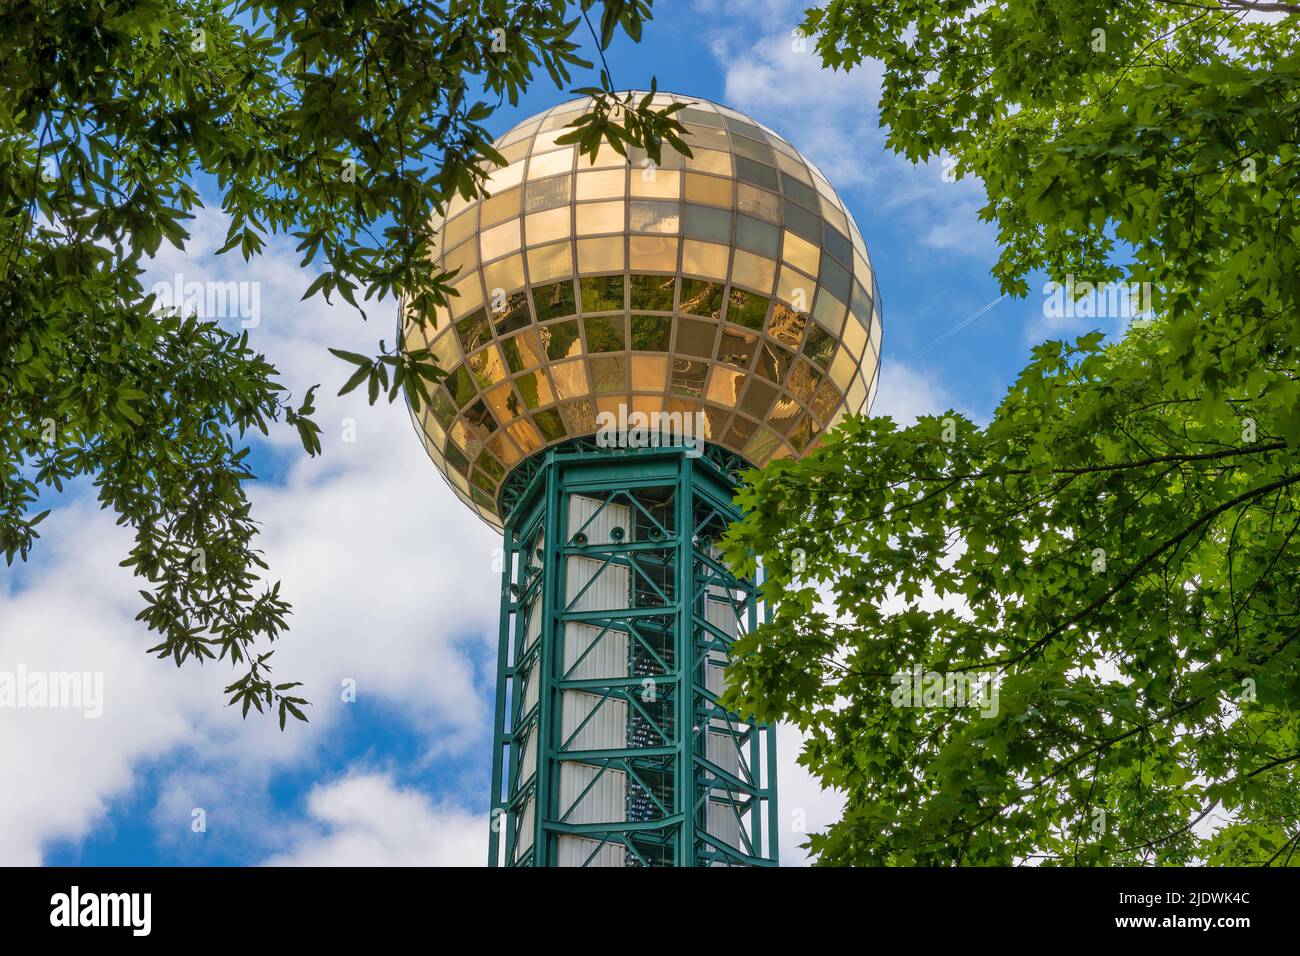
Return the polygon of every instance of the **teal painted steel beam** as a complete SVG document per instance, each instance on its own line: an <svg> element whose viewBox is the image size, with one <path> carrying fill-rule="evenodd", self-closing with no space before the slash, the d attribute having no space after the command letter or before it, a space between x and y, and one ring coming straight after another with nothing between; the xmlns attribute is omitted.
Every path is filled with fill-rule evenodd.
<svg viewBox="0 0 1300 956"><path fill-rule="evenodd" d="M758 598L756 582L737 580L710 550L713 541L738 514L730 499L743 461L714 447L693 458L682 448L601 449L581 441L540 453L519 466L503 485L501 509L506 518L493 766L491 865L774 865L776 861L775 746L773 728L743 723L720 708L711 684L719 672L714 656L724 654L735 634L756 625ZM531 846L519 841L525 819Z"/></svg>

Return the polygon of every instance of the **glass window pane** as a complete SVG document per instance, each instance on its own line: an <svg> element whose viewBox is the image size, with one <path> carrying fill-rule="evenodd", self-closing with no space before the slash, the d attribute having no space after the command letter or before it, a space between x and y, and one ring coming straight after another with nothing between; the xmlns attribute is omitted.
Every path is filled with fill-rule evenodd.
<svg viewBox="0 0 1300 956"><path fill-rule="evenodd" d="M755 333L741 330L730 326L724 326L718 350L717 356L720 361L743 368L748 368L757 347L758 337Z"/></svg>
<svg viewBox="0 0 1300 956"><path fill-rule="evenodd" d="M775 193L742 183L737 186L737 204L739 211L771 223L781 223L781 210L780 197Z"/></svg>
<svg viewBox="0 0 1300 956"><path fill-rule="evenodd" d="M508 334L532 323L532 316L528 306L527 291L522 289L501 297L494 297L488 304L491 310L490 315L499 337Z"/></svg>
<svg viewBox="0 0 1300 956"><path fill-rule="evenodd" d="M764 340L759 349L756 371L765 378L779 385L784 382L789 372L793 359L793 354L771 340Z"/></svg>
<svg viewBox="0 0 1300 956"><path fill-rule="evenodd" d="M520 220L515 218L480 233L481 259L485 262L493 260L502 256L519 250L521 244L520 227Z"/></svg>
<svg viewBox="0 0 1300 956"><path fill-rule="evenodd" d="M621 235L599 238L577 240L578 262L578 271L583 274L621 270L625 268L625 259L624 240Z"/></svg>
<svg viewBox="0 0 1300 956"><path fill-rule="evenodd" d="M512 189L503 193L483 201L481 205L481 228L486 228L514 217L520 214L521 190Z"/></svg>
<svg viewBox="0 0 1300 956"><path fill-rule="evenodd" d="M778 189L777 173L774 167L761 164L737 155L736 160L736 174L738 179L773 191Z"/></svg>
<svg viewBox="0 0 1300 956"><path fill-rule="evenodd" d="M551 378L554 383L556 393L562 399L570 399L586 397L589 392L585 363L581 358L550 367Z"/></svg>
<svg viewBox="0 0 1300 956"><path fill-rule="evenodd" d="M466 363L471 370L481 389L486 389L505 378L506 374L505 364L495 344L489 344L486 348L470 356Z"/></svg>
<svg viewBox="0 0 1300 956"><path fill-rule="evenodd" d="M683 231L688 238L725 243L730 243L732 230L732 215L730 211L702 206L686 204Z"/></svg>
<svg viewBox="0 0 1300 956"><path fill-rule="evenodd" d="M508 422L522 414L522 405L509 382L504 382L485 393L485 397L496 418L502 422Z"/></svg>
<svg viewBox="0 0 1300 956"><path fill-rule="evenodd" d="M615 166L622 167L626 165L627 159L606 143L602 143L594 159L588 154L583 154L579 156L577 163L578 171Z"/></svg>
<svg viewBox="0 0 1300 956"><path fill-rule="evenodd" d="M519 419L508 426L507 431L517 444L528 454L540 449L542 445L541 436L534 426L526 419Z"/></svg>
<svg viewBox="0 0 1300 956"><path fill-rule="evenodd" d="M860 361L862 356L866 349L868 340L867 332L856 318L851 317L846 323L843 334L843 343L856 360Z"/></svg>
<svg viewBox="0 0 1300 956"><path fill-rule="evenodd" d="M431 351L438 363L440 368L446 371L461 360L462 354L457 336L445 330L430 346Z"/></svg>
<svg viewBox="0 0 1300 956"><path fill-rule="evenodd" d="M727 407L735 407L745 383L746 375L743 371L738 371L725 368L721 366L714 366L710 376L707 394L708 400Z"/></svg>
<svg viewBox="0 0 1300 956"><path fill-rule="evenodd" d="M588 352L614 352L621 351L626 347L625 318L622 314L617 316L589 317L584 319Z"/></svg>
<svg viewBox="0 0 1300 956"><path fill-rule="evenodd" d="M733 287L730 293L726 317L728 321L757 330L762 328L770 302L768 298Z"/></svg>
<svg viewBox="0 0 1300 956"><path fill-rule="evenodd" d="M528 263L530 279L534 282L546 282L573 273L572 244L568 241L564 241L533 249L528 251Z"/></svg>
<svg viewBox="0 0 1300 956"><path fill-rule="evenodd" d="M569 172L573 167L573 161L575 153L575 147L571 146L566 148L546 153L539 154L535 153L530 157L528 167L528 179L534 180Z"/></svg>
<svg viewBox="0 0 1300 956"><path fill-rule="evenodd" d="M612 169L579 172L577 177L576 200L581 200L619 197L625 197L627 185L627 170L622 167Z"/></svg>
<svg viewBox="0 0 1300 956"><path fill-rule="evenodd" d="M845 348L839 348L831 364L830 373L831 379L841 391L846 390L856 369L854 359Z"/></svg>
<svg viewBox="0 0 1300 956"><path fill-rule="evenodd" d="M699 357L712 358L715 352L715 344L719 325L714 322L682 318L677 323L674 352Z"/></svg>
<svg viewBox="0 0 1300 956"><path fill-rule="evenodd" d="M544 326L538 331L549 358L553 360L580 355L582 351L578 325L576 319Z"/></svg>
<svg viewBox="0 0 1300 956"><path fill-rule="evenodd" d="M587 399L566 402L562 407L571 434L576 435L591 434L597 430L594 407L591 401Z"/></svg>
<svg viewBox="0 0 1300 956"><path fill-rule="evenodd" d="M626 204L621 201L577 205L576 211L577 235L586 235L617 232L623 232L625 225Z"/></svg>
<svg viewBox="0 0 1300 956"><path fill-rule="evenodd" d="M733 256L732 277L733 283L768 294L772 291L775 281L776 264L774 260L766 258L738 249Z"/></svg>
<svg viewBox="0 0 1300 956"><path fill-rule="evenodd" d="M820 242L821 236L821 217L792 203L788 199L783 202L784 223L787 229L811 243L816 244Z"/></svg>
<svg viewBox="0 0 1300 956"><path fill-rule="evenodd" d="M585 277L580 279L581 308L584 313L590 313L608 311L621 311L625 308L624 299L624 277L620 274L611 276Z"/></svg>
<svg viewBox="0 0 1300 956"><path fill-rule="evenodd" d="M571 223L569 207L563 206L546 211L528 215L525 220L525 236L527 245L533 246L567 237L570 233Z"/></svg>
<svg viewBox="0 0 1300 956"><path fill-rule="evenodd" d="M534 307L538 322L544 322L551 319L565 317L576 313L576 297L573 283L569 280L546 286L534 286L532 290Z"/></svg>
<svg viewBox="0 0 1300 956"><path fill-rule="evenodd" d="M635 351L652 351L665 352L669 350L672 327L672 318L665 316L633 315L631 319L631 348Z"/></svg>
<svg viewBox="0 0 1300 956"><path fill-rule="evenodd" d="M696 173L686 173L686 199L691 202L728 208L732 207L734 183L731 179L703 175Z"/></svg>
<svg viewBox="0 0 1300 956"><path fill-rule="evenodd" d="M631 359L632 387L633 391L644 391L663 392L667 384L668 357L633 355Z"/></svg>
<svg viewBox="0 0 1300 956"><path fill-rule="evenodd" d="M802 340L803 333L807 323L807 315L796 311L781 303L776 303L773 308L768 333L774 338L790 349L797 350Z"/></svg>
<svg viewBox="0 0 1300 956"><path fill-rule="evenodd" d="M680 233L680 205L674 202L632 201L629 207L629 228L631 232L670 234Z"/></svg>
<svg viewBox="0 0 1300 956"><path fill-rule="evenodd" d="M631 195L636 197L667 198L675 199L680 197L682 185L680 172L660 167L634 168L631 179ZM665 148L665 159L671 150Z"/></svg>
<svg viewBox="0 0 1300 956"><path fill-rule="evenodd" d="M751 376L741 402L740 409L748 415L761 420L765 415L779 393L777 388Z"/></svg>
<svg viewBox="0 0 1300 956"><path fill-rule="evenodd" d="M774 260L778 257L781 237L780 231L777 227L740 214L736 221L736 243L738 247Z"/></svg>
<svg viewBox="0 0 1300 956"><path fill-rule="evenodd" d="M847 307L841 302L824 289L820 289L817 298L813 313L813 317L833 335L838 336L843 328Z"/></svg>
<svg viewBox="0 0 1300 956"><path fill-rule="evenodd" d="M524 164L521 160L495 171L489 176L485 184L485 190L490 195L496 195L511 187L518 186L522 180L524 169Z"/></svg>
<svg viewBox="0 0 1300 956"><path fill-rule="evenodd" d="M777 296L786 302L797 312L806 313L810 311L810 306L817 284L809 277L802 274L787 266L782 266L777 291Z"/></svg>
<svg viewBox="0 0 1300 956"><path fill-rule="evenodd" d="M850 299L852 288L852 278L850 272L828 255L823 254L819 274L819 286L827 290L842 302L847 303Z"/></svg>
<svg viewBox="0 0 1300 956"><path fill-rule="evenodd" d="M676 289L676 278L657 275L631 275L630 280L630 294L631 308L636 310L657 311L673 311Z"/></svg>
<svg viewBox="0 0 1300 956"><path fill-rule="evenodd" d="M477 207L451 220L443 233L446 248L454 247L474 234L478 227Z"/></svg>
<svg viewBox="0 0 1300 956"><path fill-rule="evenodd" d="M809 275L816 275L820 262L820 254L817 246L792 232L787 230L784 235L783 259Z"/></svg>
<svg viewBox="0 0 1300 956"><path fill-rule="evenodd" d="M530 408L537 408L555 401L555 394L551 392L551 383L545 372L539 369L535 372L527 372L515 379L515 387L524 398L524 405Z"/></svg>
<svg viewBox="0 0 1300 956"><path fill-rule="evenodd" d="M677 268L678 250L679 241L675 238L637 235L629 237L629 268L638 271L674 272Z"/></svg>
<svg viewBox="0 0 1300 956"><path fill-rule="evenodd" d="M726 245L702 242L695 240L685 240L683 247L682 269L684 273L725 280L729 273L730 248Z"/></svg>
<svg viewBox="0 0 1300 956"><path fill-rule="evenodd" d="M490 298L489 304L494 305L498 304L505 305L504 298L506 293L522 287L524 283L522 256L514 255L483 268L484 285Z"/></svg>
<svg viewBox="0 0 1300 956"><path fill-rule="evenodd" d="M443 265L445 270L449 272L460 270L459 274L462 278L469 270L477 268L479 263L478 250L478 244L472 241L462 243L446 254Z"/></svg>
<svg viewBox="0 0 1300 956"><path fill-rule="evenodd" d="M527 186L524 206L526 212L533 212L569 204L573 179L568 176L562 176L537 182L530 182Z"/></svg>
<svg viewBox="0 0 1300 956"><path fill-rule="evenodd" d="M541 365L543 360L543 352L540 339L536 330L530 330L502 341L502 350L510 372L515 373Z"/></svg>
<svg viewBox="0 0 1300 956"><path fill-rule="evenodd" d="M686 167L691 170L713 173L728 176L732 175L732 162L730 153L717 150L692 146L693 156L686 158Z"/></svg>
<svg viewBox="0 0 1300 956"><path fill-rule="evenodd" d="M803 346L803 353L818 365L824 368L829 360L834 350L836 340L819 326L811 323L808 328L807 337Z"/></svg>
<svg viewBox="0 0 1300 956"><path fill-rule="evenodd" d="M548 442L560 440L566 436L565 426L562 418L555 409L546 409L533 415L533 422Z"/></svg>
<svg viewBox="0 0 1300 956"><path fill-rule="evenodd" d="M702 397L707 373L710 366L708 362L679 358L674 358L670 389L671 393L685 396Z"/></svg>
<svg viewBox="0 0 1300 956"><path fill-rule="evenodd" d="M450 299L454 317L459 317L472 310L480 308L483 304L483 295L481 277L480 272L473 271L452 283L452 287L456 294Z"/></svg>
<svg viewBox="0 0 1300 956"><path fill-rule="evenodd" d="M811 177L803 163L799 160L782 152L777 152L777 159L778 166L782 174L783 184L787 177L792 178L801 183L811 184Z"/></svg>
<svg viewBox="0 0 1300 956"><path fill-rule="evenodd" d="M715 319L720 319L722 315L724 299L723 284L706 282L701 280L682 279L681 302L677 311L694 315L706 316Z"/></svg>
<svg viewBox="0 0 1300 956"><path fill-rule="evenodd" d="M732 136L732 146L737 156L742 156L750 160L769 165L773 164L775 160L772 149L765 142L761 143L746 136Z"/></svg>
<svg viewBox="0 0 1300 956"><path fill-rule="evenodd" d="M592 357L590 361L595 393L600 394L623 393L627 391L627 384L626 357L619 355Z"/></svg>

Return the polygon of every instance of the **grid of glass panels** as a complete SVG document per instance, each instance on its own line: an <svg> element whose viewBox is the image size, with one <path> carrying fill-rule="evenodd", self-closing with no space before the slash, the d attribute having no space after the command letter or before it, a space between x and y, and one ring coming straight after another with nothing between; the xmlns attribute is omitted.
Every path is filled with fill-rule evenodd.
<svg viewBox="0 0 1300 956"><path fill-rule="evenodd" d="M775 132L722 105L661 93L655 101L690 103L676 114L689 131L690 159L665 149L658 166L635 151L627 160L606 146L594 160L555 142L589 102L571 101L519 124L495 143L508 163L491 174L488 199L453 202L439 227L435 256L441 269L459 269L452 303L421 326L408 318L407 340L411 348L429 346L448 375L427 406L413 411L429 453L459 497L499 528L496 497L501 481L521 461L548 445L595 433L601 411L704 413L705 437L761 467L773 458L804 455L844 414L860 412L874 398L881 345L880 299L865 243L851 215L821 173Z"/></svg>

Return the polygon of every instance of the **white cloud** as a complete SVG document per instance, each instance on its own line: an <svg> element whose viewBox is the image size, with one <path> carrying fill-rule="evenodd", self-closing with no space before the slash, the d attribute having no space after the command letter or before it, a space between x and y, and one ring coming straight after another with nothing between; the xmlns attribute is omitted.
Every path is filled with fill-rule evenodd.
<svg viewBox="0 0 1300 956"><path fill-rule="evenodd" d="M713 35L711 47L725 74L725 103L771 127L814 162L853 210L861 228L877 210L888 209L891 218L907 226L921 245L940 252L993 260L997 249L993 226L979 221L978 212L985 202L983 186L975 177L946 182L941 160L917 166L888 149L879 110L884 64L869 59L848 72L825 70L810 41L800 50L790 32L801 18L802 6L763 2L728 7L727 27ZM753 28L764 31L755 42Z"/></svg>
<svg viewBox="0 0 1300 956"><path fill-rule="evenodd" d="M911 425L919 416L938 414L959 407L952 393L940 379L940 373L931 369L923 369L905 363L889 360L886 356L881 365L881 384L871 414L891 416L900 426Z"/></svg>
<svg viewBox="0 0 1300 956"><path fill-rule="evenodd" d="M425 793L397 786L387 774L370 773L350 776L338 781L315 786L308 797L308 812L313 822L303 827L291 849L270 858L266 865L279 866L481 866L486 864L488 820L447 804L435 804Z"/></svg>
<svg viewBox="0 0 1300 956"><path fill-rule="evenodd" d="M359 395L334 396L347 368L325 351L326 344L366 352L391 335L394 308L377 308L367 324L348 309L297 301L309 280L286 243L274 242L267 255L249 264L233 255L212 259L226 228L220 212L200 211L188 255L167 251L155 264L155 278L169 279L176 270L200 281L234 279L262 282L262 322L249 337L277 365L296 394L319 382L317 419L323 429L324 457L307 460L290 428L272 429L272 442L288 465L282 482L250 484L255 516L262 524L260 546L294 611L274 659L275 678L302 680L312 722L282 734L273 719L242 721L220 692L235 672L224 662L178 668L143 653L157 639L136 622L139 582L117 565L131 547L131 536L80 492L58 501L28 566L0 583L0 669L96 671L104 673L104 714L88 721L77 712L0 709L0 764L17 785L0 788L0 864L36 864L51 839L79 841L104 824L112 801L131 792L147 762L170 757L180 766L161 785L155 816L163 837L188 830L192 805L204 805L211 821L238 818L251 794L268 805L250 812L270 812L266 783L275 767L310 767L322 742L357 712L340 700L340 680L355 679L360 700L388 705L426 741L426 756L463 751L490 719L484 663L495 651L499 575L492 568L496 535L453 497L426 457L402 404L368 407ZM255 824L246 819L237 827L209 828L210 840ZM355 443L343 441L345 419L355 420Z"/></svg>

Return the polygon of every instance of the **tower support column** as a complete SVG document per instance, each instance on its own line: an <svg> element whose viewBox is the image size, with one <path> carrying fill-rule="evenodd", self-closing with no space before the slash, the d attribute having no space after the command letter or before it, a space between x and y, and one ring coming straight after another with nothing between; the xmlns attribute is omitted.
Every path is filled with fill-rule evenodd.
<svg viewBox="0 0 1300 956"><path fill-rule="evenodd" d="M609 449L585 440L546 450L513 471L500 496L506 523L493 759L490 865L596 866L776 865L775 729L741 720L718 705L732 642L759 623L757 583L733 576L720 559L717 539L739 515L731 501L741 458L710 445L701 456L684 447Z"/></svg>

